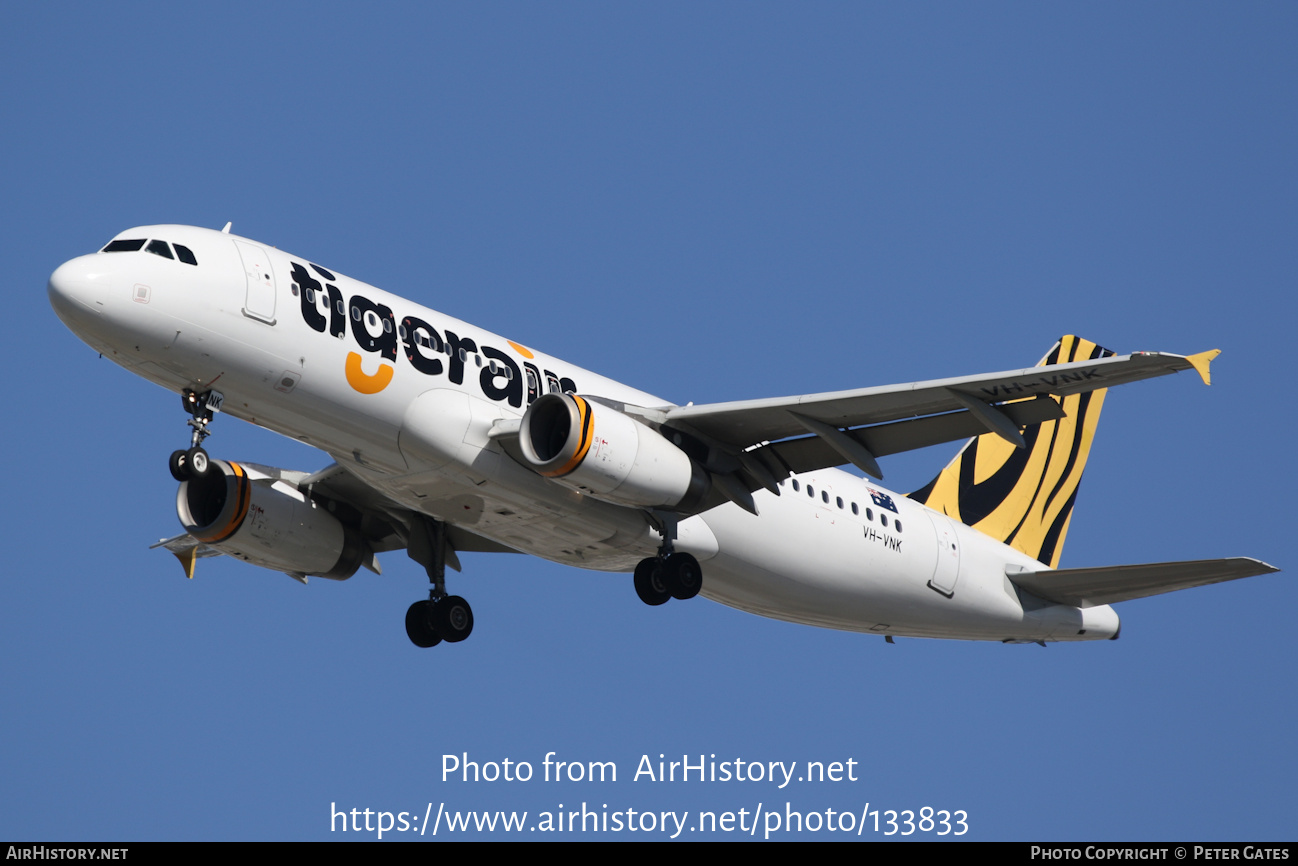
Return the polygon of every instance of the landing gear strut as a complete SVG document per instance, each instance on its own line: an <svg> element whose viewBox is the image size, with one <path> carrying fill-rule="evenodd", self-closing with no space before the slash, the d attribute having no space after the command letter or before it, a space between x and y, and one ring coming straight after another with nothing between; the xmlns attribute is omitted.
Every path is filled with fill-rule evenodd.
<svg viewBox="0 0 1298 866"><path fill-rule="evenodd" d="M672 597L682 601L698 595L702 585L702 570L696 558L688 553L675 551L676 519L674 515L659 514L659 521L664 540L657 556L644 559L637 564L634 574L634 585L638 596L645 603L652 606L664 604Z"/></svg>
<svg viewBox="0 0 1298 866"><path fill-rule="evenodd" d="M445 568L449 546L445 537L446 525L440 521L417 515L412 525L407 550L410 557L424 566L431 583L428 600L415 602L408 609L405 620L408 637L418 647L429 648L443 641L454 643L466 639L472 631L474 623L473 614L469 603L460 596L448 596L445 589Z"/></svg>
<svg viewBox="0 0 1298 866"><path fill-rule="evenodd" d="M187 423L192 428L191 445L188 450L176 450L169 458L169 469L173 477L180 482L203 476L208 470L211 461L201 444L211 432L207 428L223 404L223 396L220 391L210 390L200 393L186 388L182 393L182 403L191 417Z"/></svg>

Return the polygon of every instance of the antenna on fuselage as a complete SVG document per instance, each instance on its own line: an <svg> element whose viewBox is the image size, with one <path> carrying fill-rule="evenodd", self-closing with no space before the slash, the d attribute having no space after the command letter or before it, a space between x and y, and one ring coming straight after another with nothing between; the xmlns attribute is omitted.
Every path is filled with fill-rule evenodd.
<svg viewBox="0 0 1298 866"><path fill-rule="evenodd" d="M224 227L221 231L224 233L229 234L232 227L232 221L228 221Z"/></svg>

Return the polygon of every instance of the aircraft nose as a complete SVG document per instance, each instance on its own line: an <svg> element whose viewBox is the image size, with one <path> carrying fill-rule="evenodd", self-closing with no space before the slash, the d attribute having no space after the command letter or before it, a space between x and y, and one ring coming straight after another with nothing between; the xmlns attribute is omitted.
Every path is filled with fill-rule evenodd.
<svg viewBox="0 0 1298 866"><path fill-rule="evenodd" d="M76 321L97 317L103 313L109 296L107 275L92 265L94 256L83 256L68 261L55 270L49 279L48 292L52 307L62 320L70 326Z"/></svg>

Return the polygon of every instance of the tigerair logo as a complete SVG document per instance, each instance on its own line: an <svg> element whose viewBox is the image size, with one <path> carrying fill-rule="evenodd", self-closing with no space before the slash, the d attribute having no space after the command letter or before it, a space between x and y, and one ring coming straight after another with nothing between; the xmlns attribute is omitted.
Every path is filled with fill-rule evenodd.
<svg viewBox="0 0 1298 866"><path fill-rule="evenodd" d="M445 376L452 384L461 385L472 368L479 368L478 381L484 397L519 408L546 393L574 393L578 390L572 379L541 369L527 359L520 364L507 352L446 330L443 334L426 321L415 316L403 316L399 323L392 309L357 293L345 299L337 285L339 278L323 267L292 262L293 293L298 296L303 321L316 332L346 340L349 331L359 351L348 351L344 367L345 379L353 389L362 394L380 394L394 379L399 345L414 371L429 377ZM521 358L534 359L533 352L509 340L508 344Z"/></svg>

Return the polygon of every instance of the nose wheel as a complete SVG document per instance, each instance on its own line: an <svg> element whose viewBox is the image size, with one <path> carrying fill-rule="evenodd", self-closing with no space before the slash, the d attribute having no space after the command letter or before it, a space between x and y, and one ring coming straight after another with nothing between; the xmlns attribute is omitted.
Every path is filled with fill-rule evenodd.
<svg viewBox="0 0 1298 866"><path fill-rule="evenodd" d="M210 458L201 444L211 432L207 428L221 408L224 398L220 391L210 390L200 393L186 388L182 393L182 403L191 417L187 423L192 429L190 449L173 451L169 459L169 470L174 479L180 482L204 476L210 467Z"/></svg>
<svg viewBox="0 0 1298 866"><path fill-rule="evenodd" d="M210 459L205 450L199 445L190 449L173 451L169 459L169 470L174 479L181 482L205 475L210 465Z"/></svg>

